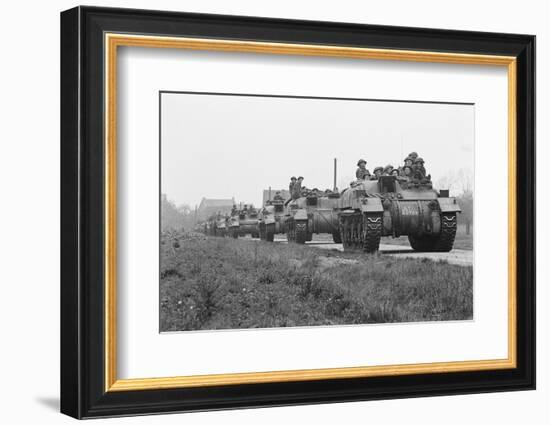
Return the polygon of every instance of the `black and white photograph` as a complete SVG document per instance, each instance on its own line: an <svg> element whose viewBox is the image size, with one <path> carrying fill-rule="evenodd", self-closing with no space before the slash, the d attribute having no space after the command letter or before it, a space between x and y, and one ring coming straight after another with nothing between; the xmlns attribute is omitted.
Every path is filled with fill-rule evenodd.
<svg viewBox="0 0 550 425"><path fill-rule="evenodd" d="M161 91L159 95L160 143L160 332L447 321L474 320L473 261L474 237L474 187L475 105L471 103L428 102L417 99L398 100L286 96L263 94Z"/></svg>
<svg viewBox="0 0 550 425"><path fill-rule="evenodd" d="M60 121L41 107L34 126L17 125L17 132L59 124L61 149L51 149L61 167L44 157L44 137L24 138L41 142L38 152L19 142L31 163L12 161L27 175L28 189L14 176L12 187L23 198L40 198L29 219L5 221L20 239L23 262L14 268L17 279L35 269L41 284L45 266L60 272L60 291L42 291L39 297L8 296L11 319L27 317L26 311L36 310L41 320L7 328L16 332L47 325L54 332L32 332L29 345L45 347L45 338L54 342L53 359L26 362L55 378L32 371L36 384L21 376L10 388L55 386L61 413L77 419L188 412L220 423L221 410L251 408L234 416L239 423L285 406L291 414L271 416L271 422L335 421L363 415L350 402L369 402L367 417L385 422L431 417L463 423L479 421L481 412L499 412L505 423L525 422L527 411L535 418L544 393L505 394L536 389L537 315L536 250L545 241L536 234L536 166L536 38L515 10L500 7L497 22L476 5L432 18L405 5L378 16L377 5L349 9L336 5L331 13L295 3L277 15L260 7L240 10L237 5L186 10L77 6L63 11L54 24L60 62L55 68L56 85L27 79L47 89L60 85ZM21 237L21 226L60 210L60 264L39 252L29 261L32 242L49 242L51 238ZM33 160L60 172L58 197L39 190ZM53 52L36 49L25 63L29 69ZM26 112L29 101L15 83L19 104ZM28 411L28 401L23 397L14 410ZM57 206L43 209L44 195ZM53 226L29 226L29 234ZM32 285L6 285L29 292ZM48 324L45 320L52 311L60 313Z"/></svg>

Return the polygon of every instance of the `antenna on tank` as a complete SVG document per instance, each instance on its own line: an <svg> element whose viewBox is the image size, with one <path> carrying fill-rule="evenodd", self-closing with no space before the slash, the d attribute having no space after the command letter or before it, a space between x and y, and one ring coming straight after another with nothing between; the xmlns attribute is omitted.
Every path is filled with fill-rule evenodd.
<svg viewBox="0 0 550 425"><path fill-rule="evenodd" d="M337 185L337 158L334 158L334 176L333 187L333 191L336 191Z"/></svg>

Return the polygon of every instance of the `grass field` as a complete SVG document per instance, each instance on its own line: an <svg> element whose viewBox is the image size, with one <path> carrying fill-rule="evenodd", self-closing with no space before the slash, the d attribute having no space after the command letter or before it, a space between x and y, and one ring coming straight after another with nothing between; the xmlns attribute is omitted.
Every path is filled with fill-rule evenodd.
<svg viewBox="0 0 550 425"><path fill-rule="evenodd" d="M160 307L160 331L166 331L303 326L472 319L473 314L472 267L465 267L427 260L389 258L382 255L347 254L291 244L277 244L248 240L238 240L209 237L191 233L164 233L161 240Z"/></svg>

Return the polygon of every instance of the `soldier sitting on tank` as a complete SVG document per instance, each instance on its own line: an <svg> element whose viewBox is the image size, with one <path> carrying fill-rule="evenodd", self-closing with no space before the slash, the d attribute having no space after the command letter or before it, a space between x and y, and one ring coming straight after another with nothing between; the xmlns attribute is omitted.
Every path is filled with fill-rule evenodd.
<svg viewBox="0 0 550 425"><path fill-rule="evenodd" d="M413 174L413 170L411 166L405 165L403 168L401 177L400 175L398 179L403 189L404 188L408 188L410 182L411 183L412 182Z"/></svg>
<svg viewBox="0 0 550 425"><path fill-rule="evenodd" d="M301 175L292 186L291 195L293 200L294 200L298 199L301 195L302 189L302 182L304 179Z"/></svg>
<svg viewBox="0 0 550 425"><path fill-rule="evenodd" d="M409 153L408 158L409 156L412 160L414 164L415 159L418 157L418 153L413 151L414 152Z"/></svg>
<svg viewBox="0 0 550 425"><path fill-rule="evenodd" d="M394 168L392 165L388 164L384 169L382 173L382 175L387 176L391 175L392 172Z"/></svg>
<svg viewBox="0 0 550 425"><path fill-rule="evenodd" d="M357 164L358 168L356 171L356 176L357 180L363 180L368 179L371 175L368 169L366 169L366 165L367 163L364 159L360 159Z"/></svg>
<svg viewBox="0 0 550 425"><path fill-rule="evenodd" d="M414 164L413 169L415 170L419 170L423 175L424 177L426 174L426 170L424 166L424 162L423 158L419 157L418 157L414 160Z"/></svg>
<svg viewBox="0 0 550 425"><path fill-rule="evenodd" d="M289 184L289 193L293 194L292 193L293 191L293 187L296 182L296 180L297 180L295 176L292 176L290 180L291 180Z"/></svg>
<svg viewBox="0 0 550 425"><path fill-rule="evenodd" d="M413 165L414 159L412 157L408 156L404 159L404 166L407 166L412 167Z"/></svg>
<svg viewBox="0 0 550 425"><path fill-rule="evenodd" d="M382 174L384 170L384 168L380 166L376 166L373 172L374 173L370 178L370 180L378 180L379 177L383 175Z"/></svg>
<svg viewBox="0 0 550 425"><path fill-rule="evenodd" d="M400 175L400 170L395 168L391 171L391 176L399 177Z"/></svg>

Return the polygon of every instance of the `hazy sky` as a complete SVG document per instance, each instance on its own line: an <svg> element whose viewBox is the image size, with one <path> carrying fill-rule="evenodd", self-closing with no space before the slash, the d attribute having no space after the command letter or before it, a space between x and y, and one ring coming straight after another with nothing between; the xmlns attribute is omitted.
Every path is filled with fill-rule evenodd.
<svg viewBox="0 0 550 425"><path fill-rule="evenodd" d="M338 158L338 185L341 190L354 180L357 159L364 158L370 171L377 165L401 165L406 154L415 150L426 160L425 166L433 181L460 169L474 170L474 106L449 104L308 99L163 93L161 99L161 191L177 204L186 203L193 207L203 198L234 198L239 201L261 205L262 191L270 186L274 189L288 188L289 178L293 175L305 177L304 185L310 188L331 188L333 180L333 158Z"/></svg>

